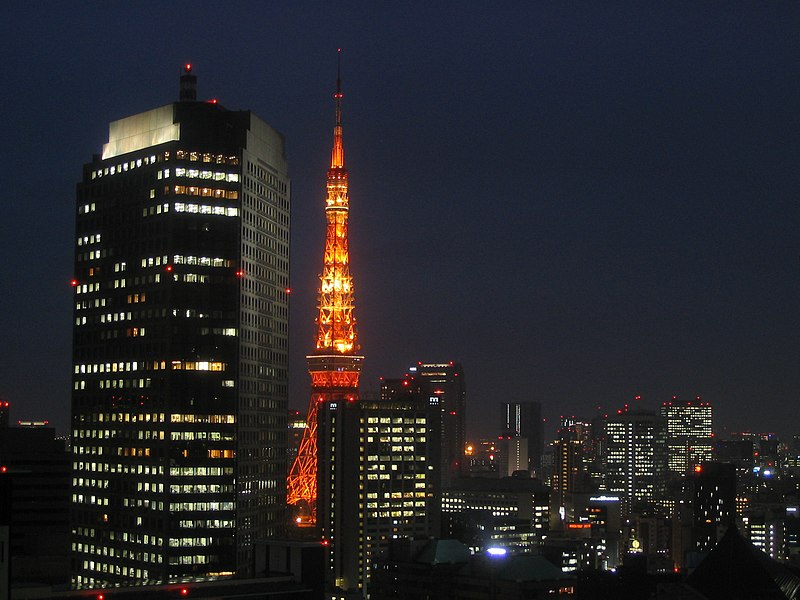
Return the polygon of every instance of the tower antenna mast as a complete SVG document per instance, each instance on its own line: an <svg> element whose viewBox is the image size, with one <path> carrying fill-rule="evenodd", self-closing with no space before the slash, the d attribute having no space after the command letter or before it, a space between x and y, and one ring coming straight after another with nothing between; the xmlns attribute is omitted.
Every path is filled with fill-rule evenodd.
<svg viewBox="0 0 800 600"><path fill-rule="evenodd" d="M341 48L338 52L336 90L335 94L336 118L330 167L327 172L327 193L325 201L326 232L324 256L318 296L317 335L315 352L306 357L312 385L312 391L304 433L295 459L287 479L287 503L296 507L295 523L301 526L314 526L316 521L317 475L317 416L320 405L335 400L354 402L358 400L358 386L363 356L359 355L360 348L357 342L353 278L350 273L348 234L349 202L348 187L348 173L344 165L344 152L341 119Z"/></svg>

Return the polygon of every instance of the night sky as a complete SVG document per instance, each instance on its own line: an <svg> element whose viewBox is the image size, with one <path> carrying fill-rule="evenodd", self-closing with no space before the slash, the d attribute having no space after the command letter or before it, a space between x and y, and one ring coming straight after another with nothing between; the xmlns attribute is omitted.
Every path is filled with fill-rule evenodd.
<svg viewBox="0 0 800 600"><path fill-rule="evenodd" d="M560 413L589 418L641 395L644 407L654 408L674 395L686 399L699 395L714 405L717 432L748 430L800 433L799 269L800 111L800 3L775 2L552 2L508 3L463 2L163 2L21 3L3 9L0 25L2 57L2 219L0 223L0 397L12 403L12 419L45 419L66 431L69 411L75 187L83 165L102 149L110 121L176 101L181 64L192 62L200 96L233 109L250 109L285 134L292 181L290 404L305 411L310 388L304 357L313 347L316 293L324 238L324 189L332 136L337 47L343 48L344 133L351 202L351 248L361 346L367 360L361 389L377 389L378 376L397 377L416 361L461 361L468 385L468 430L472 436L498 433L502 401L541 400L551 426Z"/></svg>

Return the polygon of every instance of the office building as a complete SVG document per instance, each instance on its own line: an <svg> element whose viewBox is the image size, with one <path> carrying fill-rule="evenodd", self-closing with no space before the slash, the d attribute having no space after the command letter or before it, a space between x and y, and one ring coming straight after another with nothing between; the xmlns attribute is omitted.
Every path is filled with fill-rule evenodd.
<svg viewBox="0 0 800 600"><path fill-rule="evenodd" d="M500 477L500 440L494 438L492 439L482 439L475 443L468 443L465 450L465 454L466 474L471 477Z"/></svg>
<svg viewBox="0 0 800 600"><path fill-rule="evenodd" d="M537 475L541 476L541 459L543 447L543 425L541 413L541 402L511 402L503 404L503 419L502 428L504 436L525 438L527 442L527 453L529 465L528 469Z"/></svg>
<svg viewBox="0 0 800 600"><path fill-rule="evenodd" d="M389 400L341 399L320 404L317 416L318 440L318 525L325 543L329 547L328 568L333 598L365 598L374 558L387 549L391 540L403 538L426 538L438 535L441 499L435 468L439 465L440 410L427 399L407 396Z"/></svg>
<svg viewBox="0 0 800 600"><path fill-rule="evenodd" d="M497 478L475 477L461 478L453 481L449 490L442 492L443 536L458 539L469 546L472 552L479 553L491 547L498 546L521 551L529 551L540 543L548 535L550 516L550 490L537 479L523 476Z"/></svg>
<svg viewBox="0 0 800 600"><path fill-rule="evenodd" d="M70 458L63 439L56 438L54 428L43 426L23 426L11 427L0 425L0 479L9 497L5 513L10 529L10 540L5 544L0 543L0 565L6 555L10 556L10 581L16 587L38 585L66 585L69 581L69 510L70 488Z"/></svg>
<svg viewBox="0 0 800 600"><path fill-rule="evenodd" d="M466 443L466 388L463 368L460 364L452 361L444 363L421 363L409 368L409 374L415 377L420 385L423 393L431 399L436 399L441 410L441 465L442 487L447 488L452 480L466 471L464 463L464 454Z"/></svg>
<svg viewBox="0 0 800 600"><path fill-rule="evenodd" d="M682 497L676 507L676 519L673 525L672 542L674 564L680 567L697 562L696 558L705 554L713 548L736 519L736 467L732 464L712 462L705 462L694 467L691 473L686 476Z"/></svg>
<svg viewBox="0 0 800 600"><path fill-rule="evenodd" d="M554 514L564 505L564 501L567 495L577 492L587 492L593 489L589 474L589 468L592 458L590 451L593 447L592 442L592 425L587 422L579 421L572 417L561 416L560 421L560 426L553 444L554 469L550 481L553 492Z"/></svg>
<svg viewBox="0 0 800 600"><path fill-rule="evenodd" d="M156 583L233 575L248 576L252 570L254 541L276 535L284 522L287 416L289 220L289 183L283 136L251 112L229 110L214 101L197 101L196 80L188 64L181 79L180 101L110 123L108 141L86 166L77 188L74 293L71 534L73 585L79 588Z"/></svg>
<svg viewBox="0 0 800 600"><path fill-rule="evenodd" d="M604 454L606 469L606 491L621 495L624 504L628 507L634 503L648 502L663 499L665 491L665 471L667 467L666 444L666 433L663 418L651 411L630 408L626 406L614 415L607 417L605 421L605 443Z"/></svg>
<svg viewBox="0 0 800 600"><path fill-rule="evenodd" d="M667 433L668 467L671 472L683 476L691 472L695 466L711 460L712 450L712 407L710 403L703 402L699 397L692 401L682 401L675 398L661 405L660 413L666 422Z"/></svg>
<svg viewBox="0 0 800 600"><path fill-rule="evenodd" d="M497 443L499 450L498 468L500 477L510 477L516 474L523 473L530 477L528 454L527 455L528 446L526 438L507 436L501 436Z"/></svg>

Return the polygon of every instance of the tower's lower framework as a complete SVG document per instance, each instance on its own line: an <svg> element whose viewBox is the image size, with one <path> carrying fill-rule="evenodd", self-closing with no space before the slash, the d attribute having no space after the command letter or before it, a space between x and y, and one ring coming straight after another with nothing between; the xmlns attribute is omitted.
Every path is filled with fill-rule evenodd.
<svg viewBox="0 0 800 600"><path fill-rule="evenodd" d="M307 417L307 425L300 444L297 456L294 461L287 482L287 503L296 507L295 524L301 527L313 527L316 523L317 477L317 413L321 403L340 400L353 402L358 400L358 387L363 357L351 355L312 355L307 357L309 371L312 382L312 392Z"/></svg>

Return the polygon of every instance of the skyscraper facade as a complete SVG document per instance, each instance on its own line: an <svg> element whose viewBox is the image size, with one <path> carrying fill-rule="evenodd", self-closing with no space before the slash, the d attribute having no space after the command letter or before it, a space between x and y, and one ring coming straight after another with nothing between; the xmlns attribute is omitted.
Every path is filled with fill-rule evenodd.
<svg viewBox="0 0 800 600"><path fill-rule="evenodd" d="M440 409L426 399L413 395L403 395L393 399L373 400L335 400L321 404L318 413L319 494L318 498L319 524L324 543L329 544L328 568L333 598L366 598L373 560L380 553L387 550L392 539L404 538L426 538L439 535L441 498L436 469L439 463Z"/></svg>
<svg viewBox="0 0 800 600"><path fill-rule="evenodd" d="M668 465L670 471L682 476L692 472L695 466L711 460L713 446L712 441L712 407L710 403L704 402L699 397L692 401L680 401L675 398L662 404L660 411L666 422L667 431Z"/></svg>
<svg viewBox="0 0 800 600"><path fill-rule="evenodd" d="M284 520L288 342L289 201L290 189L282 135L249 111L230 111L215 102L196 101L196 80L188 64L181 80L181 101L112 122L104 149L87 164L77 188L74 294L71 535L73 584L78 588L160 582L252 572L252 542L276 534Z"/></svg>
<svg viewBox="0 0 800 600"><path fill-rule="evenodd" d="M441 411L441 481L443 488L447 488L452 480L460 476L465 470L463 463L466 441L466 388L463 368L461 364L450 361L445 363L421 363L409 368L409 373L416 378L422 392L432 401L436 399Z"/></svg>
<svg viewBox="0 0 800 600"><path fill-rule="evenodd" d="M605 423L605 440L606 490L620 494L628 504L636 502L649 501L663 498L666 484L665 473L667 464L666 449L666 433L663 419L652 411L633 409L627 406L616 414L608 417Z"/></svg>
<svg viewBox="0 0 800 600"><path fill-rule="evenodd" d="M507 436L527 438L527 453L530 470L540 476L541 460L543 444L543 429L541 413L541 402L511 402L503 404L503 433Z"/></svg>

